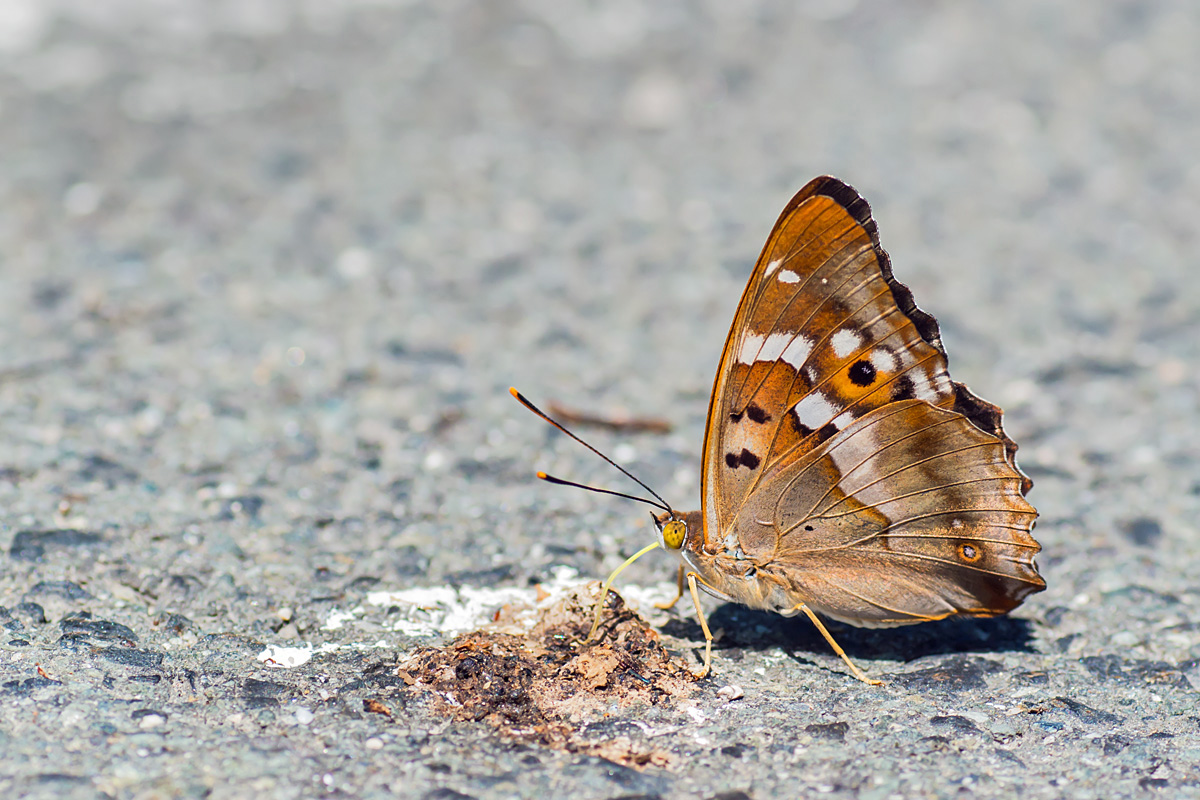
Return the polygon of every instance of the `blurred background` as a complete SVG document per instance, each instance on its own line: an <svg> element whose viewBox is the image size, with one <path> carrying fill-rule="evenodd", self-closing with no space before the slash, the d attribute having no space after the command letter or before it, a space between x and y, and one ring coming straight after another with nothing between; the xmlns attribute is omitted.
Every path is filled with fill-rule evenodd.
<svg viewBox="0 0 1200 800"><path fill-rule="evenodd" d="M1038 620L1041 653L1116 653L1191 665L1200 653L1188 612L1198 584L1200 291L1195 221L1200 203L1200 12L1192 2L761 1L413 0L2 0L0 21L0 547L22 530L94 531L105 544L0 569L0 602L11 606L41 581L75 581L133 630L155 608L205 620L200 630L269 638L280 630L279 607L296 612L289 633L317 643L344 635L319 630L331 603L350 604L366 586L529 584L560 563L599 578L652 536L643 508L535 482L534 469L626 490L618 475L517 406L507 387L593 413L660 418L674 426L668 435L580 431L680 506L698 505L699 455L712 376L741 290L777 213L809 178L828 172L852 184L870 201L898 277L941 323L954 377L1006 410L1005 423L1033 480L1048 590L1022 608ZM628 572L632 582L670 581L674 566L648 557ZM50 619L87 603L50 598Z"/></svg>
<svg viewBox="0 0 1200 800"><path fill-rule="evenodd" d="M823 0L748 3L292 1L8 0L0 11L0 296L2 368L37 379L5 382L12 429L85 440L114 460L150 458L176 473L230 467L220 483L276 482L273 447L379 461L374 484L312 488L324 515L362 515L363 506L437 529L446 522L469 542L501 523L470 487L480 476L507 487L539 465L610 484L615 478L575 450L532 464L550 438L506 396L506 386L600 412L652 415L674 423L678 435L621 452L680 505L695 503L703 413L721 345L746 276L779 209L812 176L830 172L852 183L871 201L898 274L943 324L955 376L1006 407L1028 468L1056 474L1107 465L1117 487L1194 435L1169 424L1179 411L1194 412L1197 284L1192 278L1197 188L1196 12L1186 3L1005 4ZM1181 394L1130 396L1130 369ZM1071 427L1082 415L1120 410L1143 421L1106 419L1099 431ZM560 490L538 504L591 507L593 500ZM67 432L64 412L95 422ZM1159 504L1130 495L1130 509ZM1163 490L1192 488L1164 477Z"/></svg>

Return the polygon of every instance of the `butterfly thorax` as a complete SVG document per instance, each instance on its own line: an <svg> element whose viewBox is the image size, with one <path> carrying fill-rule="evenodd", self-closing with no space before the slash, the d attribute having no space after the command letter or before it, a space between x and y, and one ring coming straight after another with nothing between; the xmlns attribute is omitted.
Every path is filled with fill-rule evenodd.
<svg viewBox="0 0 1200 800"><path fill-rule="evenodd" d="M760 567L770 569L771 554L763 553L754 558L737 543L737 536L727 537L727 541L709 540L706 535L703 511L685 512L666 512L655 517L659 528L660 544L665 549L678 552L688 569L696 574L700 586L708 593L720 599L740 603L754 608L783 611L795 604L774 591L776 583L760 573Z"/></svg>
<svg viewBox="0 0 1200 800"><path fill-rule="evenodd" d="M734 523L718 537L715 525L706 531L703 511L665 512L655 517L659 530L660 544L666 550L678 552L688 570L696 574L699 586L709 594L721 600L739 603L756 609L773 611L788 616L796 613L799 600L785 568L776 561L777 527L769 518L759 519L753 507L747 507Z"/></svg>

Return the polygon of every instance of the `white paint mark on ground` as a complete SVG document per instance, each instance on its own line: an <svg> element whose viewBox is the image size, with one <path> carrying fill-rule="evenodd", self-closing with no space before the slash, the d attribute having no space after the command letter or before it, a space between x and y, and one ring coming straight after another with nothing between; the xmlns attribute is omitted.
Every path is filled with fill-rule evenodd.
<svg viewBox="0 0 1200 800"><path fill-rule="evenodd" d="M392 631L409 636L452 636L493 624L497 612L507 607L503 619L507 626L528 630L536 624L539 610L555 603L567 592L589 581L583 580L572 567L559 566L552 569L552 578L538 587L469 587L435 586L369 593L364 604L348 610L333 609L320 630L329 631L352 627L373 608L397 609L390 617ZM310 642L298 647L271 645L258 654L257 660L273 667L292 668L305 664L315 655L351 649L364 650L394 647L394 643L381 639L372 643L324 644L314 647ZM623 596L629 605L658 625L665 620L665 612L654 608L654 604L667 602L675 596L675 584L666 582L648 587L619 583L613 588Z"/></svg>
<svg viewBox="0 0 1200 800"><path fill-rule="evenodd" d="M287 647L275 645L269 645L257 656L257 660L269 666L280 668L292 668L300 666L308 662L311 658L314 652L311 644L306 644L300 647Z"/></svg>
<svg viewBox="0 0 1200 800"><path fill-rule="evenodd" d="M325 624L321 628L321 630L335 630L340 628L347 622L351 621L357 616L361 616L365 611L361 606L349 611L343 611L336 609L331 612Z"/></svg>
<svg viewBox="0 0 1200 800"><path fill-rule="evenodd" d="M532 608L538 606L536 589L516 587L490 588L436 586L394 591L383 591L368 593L367 600L368 605L399 608L398 617L392 626L393 630L411 636L452 635L476 629L491 622L496 612L506 605L526 605ZM540 587L552 596L541 602L557 598L567 589L580 583L576 571L568 567L556 567L550 581Z"/></svg>

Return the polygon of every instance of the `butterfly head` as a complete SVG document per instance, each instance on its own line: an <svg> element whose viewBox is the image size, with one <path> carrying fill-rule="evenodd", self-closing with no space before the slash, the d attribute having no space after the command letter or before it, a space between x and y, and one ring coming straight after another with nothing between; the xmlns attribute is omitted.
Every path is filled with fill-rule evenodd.
<svg viewBox="0 0 1200 800"><path fill-rule="evenodd" d="M677 550L681 549L685 540L687 531L687 525L683 518L675 511L666 511L660 514L652 515L659 533L660 546L668 550Z"/></svg>
<svg viewBox="0 0 1200 800"><path fill-rule="evenodd" d="M702 541L702 528L703 524L701 512L680 512L672 510L652 515L659 533L659 545L667 550L676 551L687 548L689 542Z"/></svg>

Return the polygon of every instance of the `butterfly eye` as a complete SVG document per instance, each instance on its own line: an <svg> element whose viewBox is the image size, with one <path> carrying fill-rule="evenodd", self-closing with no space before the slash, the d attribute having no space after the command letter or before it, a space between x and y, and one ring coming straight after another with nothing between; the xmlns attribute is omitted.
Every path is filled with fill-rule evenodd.
<svg viewBox="0 0 1200 800"><path fill-rule="evenodd" d="M682 547L686 531L686 524L683 520L677 519L673 519L664 524L662 530L663 544L666 549L677 550Z"/></svg>

